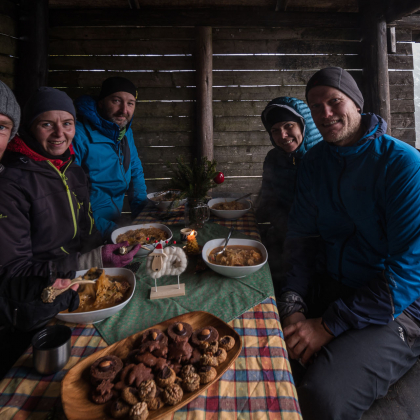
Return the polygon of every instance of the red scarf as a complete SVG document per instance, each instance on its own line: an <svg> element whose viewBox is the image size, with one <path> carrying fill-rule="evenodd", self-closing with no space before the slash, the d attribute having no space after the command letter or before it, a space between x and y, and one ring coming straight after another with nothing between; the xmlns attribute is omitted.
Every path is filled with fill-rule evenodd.
<svg viewBox="0 0 420 420"><path fill-rule="evenodd" d="M49 159L43 156L42 156L35 152L26 145L23 140L16 135L13 139L8 145L7 150L13 152L17 152L26 156L31 159L35 161L49 161L59 170L71 160L73 155L75 154L72 145L69 146L70 153L70 157L65 161L58 159Z"/></svg>

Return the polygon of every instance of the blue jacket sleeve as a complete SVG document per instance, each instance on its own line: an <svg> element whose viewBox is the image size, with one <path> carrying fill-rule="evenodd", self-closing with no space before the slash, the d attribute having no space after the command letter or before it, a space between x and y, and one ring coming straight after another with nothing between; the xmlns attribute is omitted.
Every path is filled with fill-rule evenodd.
<svg viewBox="0 0 420 420"><path fill-rule="evenodd" d="M345 301L339 299L330 306L323 317L325 322L336 336L351 328L360 329L372 324L386 324L392 319L399 315L420 296L420 168L419 162L413 162L405 166L396 164L392 165L387 175L386 208L386 233L388 245L388 256L385 262L385 269L383 273L370 281L366 286L357 290L352 298Z"/></svg>
<svg viewBox="0 0 420 420"><path fill-rule="evenodd" d="M134 142L132 130L130 129L127 133L127 138L130 149L131 159L131 179L128 192L128 196L133 217L136 217L147 204L147 193L143 170L141 162L138 156L137 149Z"/></svg>

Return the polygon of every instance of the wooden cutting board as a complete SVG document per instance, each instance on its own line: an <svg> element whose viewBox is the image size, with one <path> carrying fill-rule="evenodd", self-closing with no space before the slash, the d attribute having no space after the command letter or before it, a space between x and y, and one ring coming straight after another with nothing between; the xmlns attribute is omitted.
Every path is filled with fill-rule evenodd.
<svg viewBox="0 0 420 420"><path fill-rule="evenodd" d="M68 372L61 384L61 395L64 410L68 420L112 420L109 410L110 402L101 405L93 403L90 399L92 388L89 379L90 366L99 358L109 354L117 356L124 359L133 348L134 341L146 330L143 330L95 353L81 361ZM212 314L201 311L195 311L172 318L150 328L158 328L165 332L168 326L175 322L185 322L190 324L194 330L209 325L217 329L220 337L227 335L232 336L235 340L235 346L228 352L226 361L216 367L217 375L213 381L200 387L197 391L190 393L185 393L181 402L174 406L165 406L159 410L149 412L148 420L156 420L167 416L187 404L203 392L221 377L236 359L239 355L242 347L241 337L226 323Z"/></svg>

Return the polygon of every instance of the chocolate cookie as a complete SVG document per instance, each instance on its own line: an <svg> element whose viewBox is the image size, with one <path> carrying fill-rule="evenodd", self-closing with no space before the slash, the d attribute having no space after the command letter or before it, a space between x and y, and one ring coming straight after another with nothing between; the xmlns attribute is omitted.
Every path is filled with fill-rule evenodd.
<svg viewBox="0 0 420 420"><path fill-rule="evenodd" d="M147 402L152 399L155 398L156 394L156 385L154 380L148 380L143 382L142 382L139 388L138 393L138 394L140 401L148 403Z"/></svg>
<svg viewBox="0 0 420 420"><path fill-rule="evenodd" d="M186 376L192 373L196 373L196 370L194 366L190 364L182 367L180 374L179 374L182 379Z"/></svg>
<svg viewBox="0 0 420 420"><path fill-rule="evenodd" d="M166 366L168 365L168 363L167 359L161 357L156 359L156 363L154 367L156 373L157 372L161 370Z"/></svg>
<svg viewBox="0 0 420 420"><path fill-rule="evenodd" d="M221 348L217 350L213 355L217 360L219 365L220 364L222 363L226 360L227 356L227 353L225 349Z"/></svg>
<svg viewBox="0 0 420 420"><path fill-rule="evenodd" d="M181 387L177 384L173 384L166 387L163 393L163 400L169 405L175 405L181 401L183 396L183 391Z"/></svg>
<svg viewBox="0 0 420 420"><path fill-rule="evenodd" d="M146 367L143 363L137 364L139 365L131 364L127 365L123 370L121 374L121 381L127 386L131 386L135 384L136 387L139 387L142 382L149 379L154 379L154 375L151 373L151 369Z"/></svg>
<svg viewBox="0 0 420 420"><path fill-rule="evenodd" d="M127 416L130 410L131 406L126 403L121 399L119 398L113 402L110 408L110 412L113 418L117 419L124 418Z"/></svg>
<svg viewBox="0 0 420 420"><path fill-rule="evenodd" d="M170 368L166 366L157 374L155 380L157 385L162 388L165 388L175 382L176 376L175 371Z"/></svg>
<svg viewBox="0 0 420 420"><path fill-rule="evenodd" d="M200 377L198 374L194 373L191 372L191 373L185 376L182 383L182 388L187 392L193 392L199 389L200 385Z"/></svg>
<svg viewBox="0 0 420 420"><path fill-rule="evenodd" d="M111 399L113 398L114 394L112 391L112 389L114 385L109 380L105 380L95 389L94 389L91 395L92 401L98 404L103 404L107 402Z"/></svg>
<svg viewBox="0 0 420 420"><path fill-rule="evenodd" d="M191 338L191 342L194 346L199 347L204 342L206 342L210 343L218 340L219 336L219 335L217 331L214 327L210 326L205 326L194 331Z"/></svg>
<svg viewBox="0 0 420 420"><path fill-rule="evenodd" d="M146 352L142 354L137 354L135 357L137 363L142 363L146 366L148 367L152 367L155 366L158 359L153 354L149 352Z"/></svg>
<svg viewBox="0 0 420 420"><path fill-rule="evenodd" d="M176 343L183 341L188 341L191 336L193 331L191 325L187 323L183 322L179 322L172 324L168 327L167 332L167 333L172 340Z"/></svg>
<svg viewBox="0 0 420 420"><path fill-rule="evenodd" d="M192 354L191 359L190 357L189 363L193 365L198 364L199 364L201 356L201 352L197 349L199 348L194 348Z"/></svg>
<svg viewBox="0 0 420 420"><path fill-rule="evenodd" d="M180 363L172 362L171 364L170 362L168 366L174 371L176 375L178 375L182 368L182 365Z"/></svg>
<svg viewBox="0 0 420 420"><path fill-rule="evenodd" d="M137 388L133 387L126 387L122 390L121 397L126 403L127 403L132 406L136 404L140 401Z"/></svg>
<svg viewBox="0 0 420 420"><path fill-rule="evenodd" d="M202 384L206 384L212 381L217 376L217 372L215 368L210 366L201 366L198 371L198 375L200 376L200 383Z"/></svg>
<svg viewBox="0 0 420 420"><path fill-rule="evenodd" d="M92 364L90 369L90 373L92 380L100 381L104 380L108 380L112 381L119 372L123 367L123 364L120 358L112 355L108 355L98 359Z"/></svg>
<svg viewBox="0 0 420 420"><path fill-rule="evenodd" d="M224 349L227 351L231 350L234 346L235 345L235 341L233 337L229 336L223 336L219 341L219 347Z"/></svg>
<svg viewBox="0 0 420 420"><path fill-rule="evenodd" d="M138 403L132 407L129 413L129 416L130 420L146 420L149 414L148 410L147 405L145 402L141 402L139 403Z"/></svg>
<svg viewBox="0 0 420 420"><path fill-rule="evenodd" d="M139 347L142 343L143 344L148 341L157 341L164 346L167 346L168 342L168 338L162 331L158 329L153 328L144 332L140 337L136 343L135 346Z"/></svg>
<svg viewBox="0 0 420 420"><path fill-rule="evenodd" d="M200 364L203 366L211 366L216 367L218 366L218 362L216 358L214 357L212 353L206 353L202 355L200 359Z"/></svg>
<svg viewBox="0 0 420 420"><path fill-rule="evenodd" d="M185 363L189 361L191 357L193 349L192 348L190 344L186 341L180 341L182 342L173 343L169 345L167 358L177 363Z"/></svg>

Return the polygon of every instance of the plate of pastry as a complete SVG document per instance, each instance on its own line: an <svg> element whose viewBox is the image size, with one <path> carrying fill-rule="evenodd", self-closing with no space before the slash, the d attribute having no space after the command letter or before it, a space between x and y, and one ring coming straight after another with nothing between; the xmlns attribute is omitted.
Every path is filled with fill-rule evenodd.
<svg viewBox="0 0 420 420"><path fill-rule="evenodd" d="M239 356L242 346L241 338L232 327L212 314L196 310L162 322L126 338L93 354L80 362L68 372L61 384L61 396L64 410L68 420L102 420L122 419L133 420L160 419L169 415L190 402L203 392L224 374Z"/></svg>

